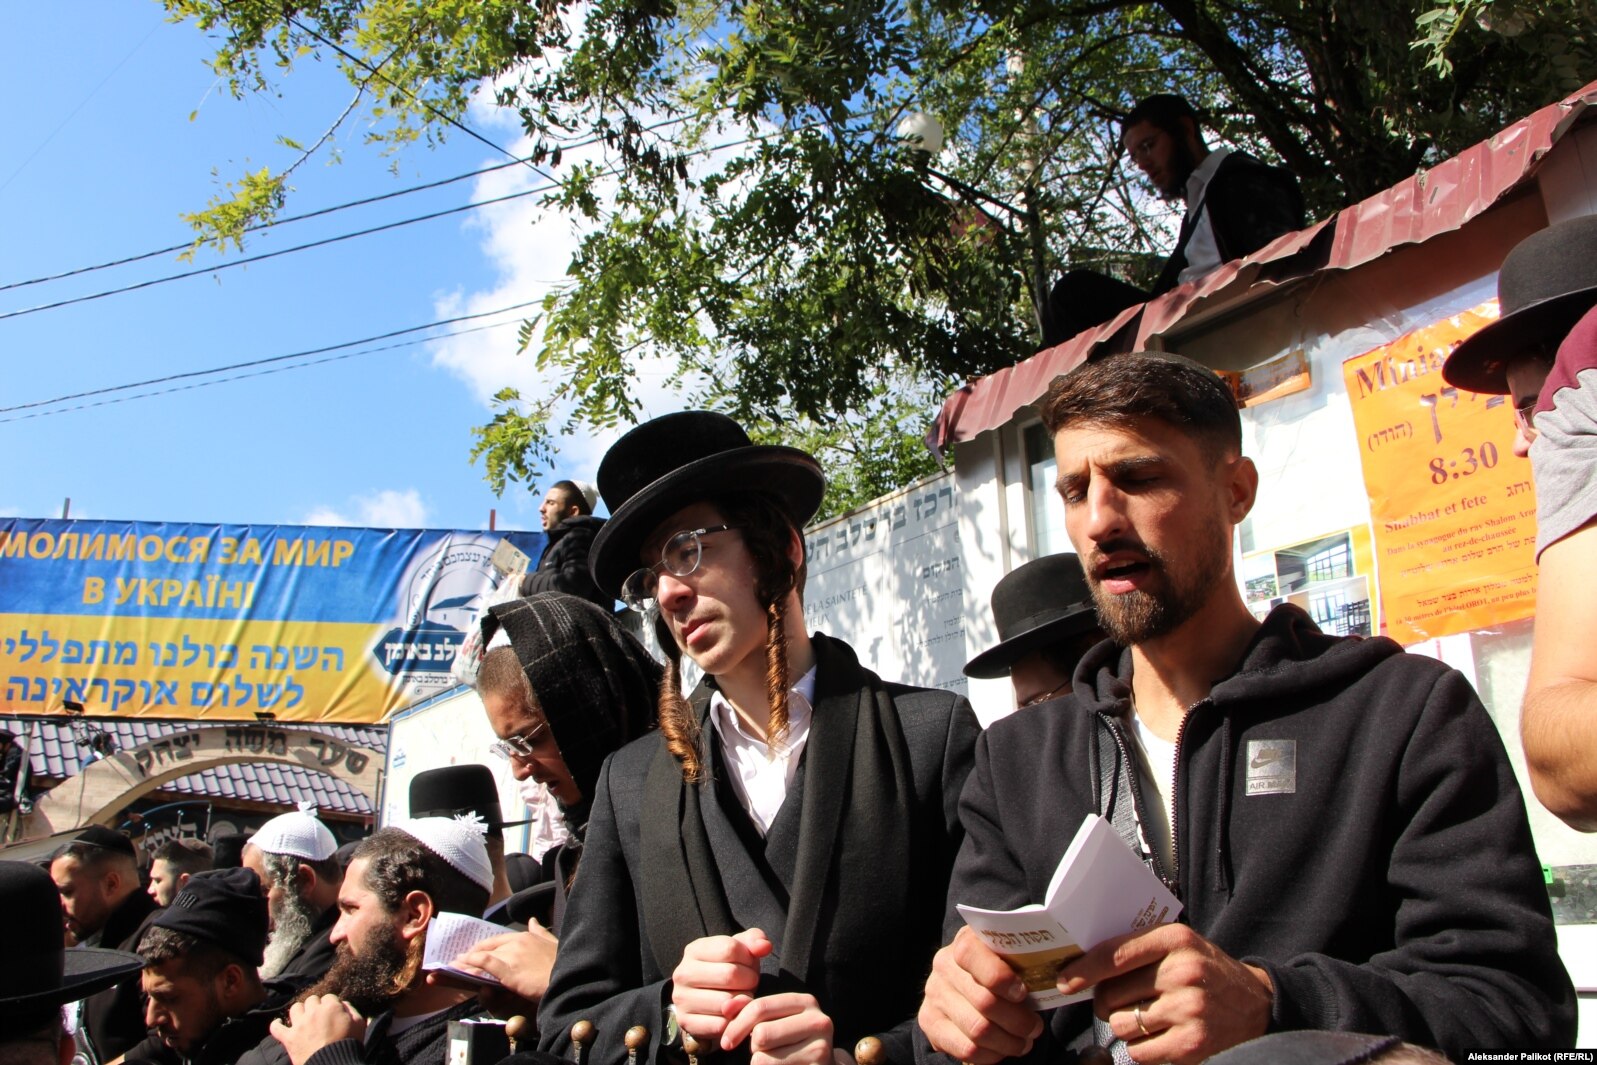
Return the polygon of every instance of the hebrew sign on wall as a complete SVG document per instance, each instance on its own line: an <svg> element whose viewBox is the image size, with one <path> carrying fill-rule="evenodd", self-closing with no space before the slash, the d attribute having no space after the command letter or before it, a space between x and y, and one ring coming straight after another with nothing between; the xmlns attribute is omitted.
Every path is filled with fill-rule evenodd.
<svg viewBox="0 0 1597 1065"><path fill-rule="evenodd" d="M7 519L0 524L0 708L16 713L58 712L69 699L92 714L240 719L264 712L281 719L375 722L389 711L451 686L453 656L499 578L489 561L502 535L478 532ZM514 534L533 558L541 551L541 534Z"/></svg>

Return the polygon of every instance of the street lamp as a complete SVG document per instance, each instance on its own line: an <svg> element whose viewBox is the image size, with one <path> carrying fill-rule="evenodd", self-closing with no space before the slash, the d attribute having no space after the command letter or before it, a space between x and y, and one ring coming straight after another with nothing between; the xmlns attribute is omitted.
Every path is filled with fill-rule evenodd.
<svg viewBox="0 0 1597 1065"><path fill-rule="evenodd" d="M940 153L946 142L945 130L939 120L930 114L916 111L901 120L896 130L898 137L923 155L921 166L928 173L958 193L980 212L1007 232L1013 234L1015 230L1005 220L988 210L988 206L998 208L1017 220L1030 260L1028 281L1038 338L1045 336L1044 315L1050 290L1045 237L1036 195L1036 176L1041 168L1033 161L1021 190L1023 207L1018 207L968 184L931 166L929 161Z"/></svg>

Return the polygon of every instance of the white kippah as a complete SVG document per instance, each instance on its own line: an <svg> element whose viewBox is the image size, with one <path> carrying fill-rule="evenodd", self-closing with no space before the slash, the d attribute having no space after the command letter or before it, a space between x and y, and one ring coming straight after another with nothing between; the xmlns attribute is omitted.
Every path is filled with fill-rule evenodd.
<svg viewBox="0 0 1597 1065"><path fill-rule="evenodd" d="M248 841L265 853L289 855L313 861L322 861L331 857L338 849L338 844L332 833L316 816L317 809L314 803L301 801L296 812L280 815L267 821Z"/></svg>
<svg viewBox="0 0 1597 1065"><path fill-rule="evenodd" d="M596 484L587 481L575 480L573 482L586 501L590 513L597 505L599 500L599 490Z"/></svg>
<svg viewBox="0 0 1597 1065"><path fill-rule="evenodd" d="M493 873L484 838L487 826L473 813L450 817L407 818L395 820L391 826L412 836L452 868L485 889L492 891Z"/></svg>

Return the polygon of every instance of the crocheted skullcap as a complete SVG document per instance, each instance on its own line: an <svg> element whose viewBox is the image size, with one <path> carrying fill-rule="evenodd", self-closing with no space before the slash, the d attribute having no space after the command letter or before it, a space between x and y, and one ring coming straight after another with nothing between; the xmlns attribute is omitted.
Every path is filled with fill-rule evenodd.
<svg viewBox="0 0 1597 1065"><path fill-rule="evenodd" d="M332 856L338 848L338 843L329 829L315 816L317 809L314 803L301 801L297 811L277 816L266 822L247 842L267 853L293 856L312 861L322 861Z"/></svg>
<svg viewBox="0 0 1597 1065"><path fill-rule="evenodd" d="M493 873L485 842L486 824L473 813L453 816L396 819L391 826L410 835L452 868L486 890L492 891Z"/></svg>

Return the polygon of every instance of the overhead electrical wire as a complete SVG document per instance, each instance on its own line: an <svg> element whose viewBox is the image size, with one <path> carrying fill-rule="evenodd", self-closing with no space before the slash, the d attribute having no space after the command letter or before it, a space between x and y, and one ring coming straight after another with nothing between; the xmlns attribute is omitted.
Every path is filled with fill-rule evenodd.
<svg viewBox="0 0 1597 1065"><path fill-rule="evenodd" d="M267 368L225 377L179 385L169 388L106 399L48 410L40 410L8 417L0 417L0 424L81 411L238 381L250 378L285 372L413 346L431 341L501 328L518 323L509 321L465 328L431 337L417 338L369 349L343 353L305 362Z"/></svg>
<svg viewBox="0 0 1597 1065"><path fill-rule="evenodd" d="M6 407L0 407L1 414L52 406L69 401L135 389L287 361L377 342L413 333L525 309L539 303L542 299L526 301L493 310L458 316L433 322L391 331L360 339L202 370L188 371L121 385L107 387ZM418 338L417 343L461 334L452 333L441 336ZM2 421L21 420L17 418L7 418Z"/></svg>

